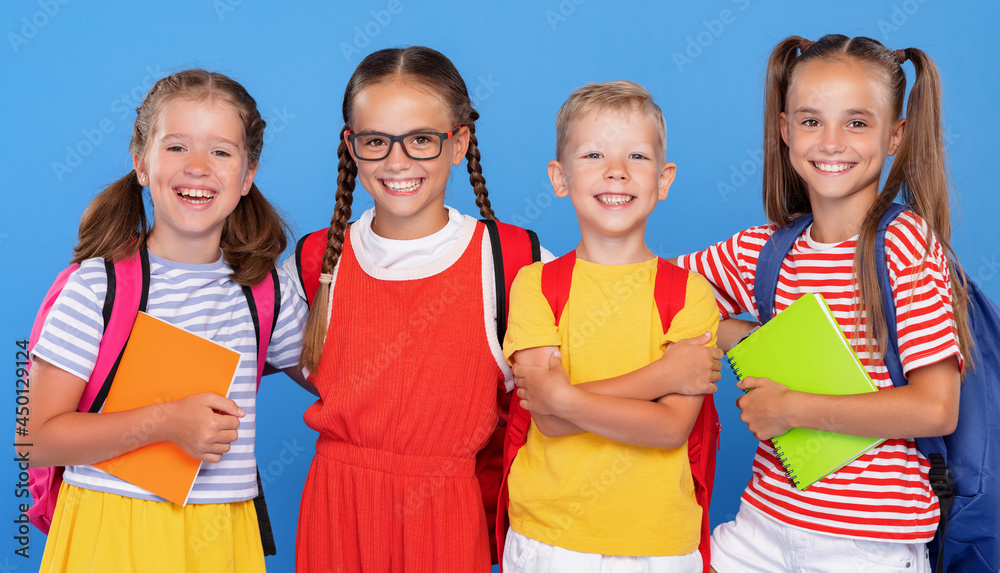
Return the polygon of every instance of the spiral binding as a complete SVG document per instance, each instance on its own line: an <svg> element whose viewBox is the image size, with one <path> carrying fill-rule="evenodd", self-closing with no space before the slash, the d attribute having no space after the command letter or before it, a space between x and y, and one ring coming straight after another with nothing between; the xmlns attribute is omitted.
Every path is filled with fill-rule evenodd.
<svg viewBox="0 0 1000 573"><path fill-rule="evenodd" d="M798 488L801 482L794 470L789 467L786 457L782 451L780 446L776 444L772 441L772 448L776 457L784 468L786 477ZM739 367L727 353L725 356L727 362L738 380L742 381L744 376L742 374Z"/></svg>
<svg viewBox="0 0 1000 573"><path fill-rule="evenodd" d="M727 362L734 373L738 381L742 381L743 377L738 366L727 353L724 356Z"/></svg>
<svg viewBox="0 0 1000 573"><path fill-rule="evenodd" d="M794 469L789 466L785 454L783 453L780 445L776 444L772 441L772 448L776 457L784 468L786 477L798 488L801 483Z"/></svg>

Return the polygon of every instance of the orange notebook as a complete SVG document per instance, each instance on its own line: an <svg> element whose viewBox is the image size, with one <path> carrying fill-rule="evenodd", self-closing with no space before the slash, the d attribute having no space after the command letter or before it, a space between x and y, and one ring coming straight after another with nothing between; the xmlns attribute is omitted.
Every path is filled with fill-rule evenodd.
<svg viewBox="0 0 1000 573"><path fill-rule="evenodd" d="M232 383L241 358L239 353L140 311L137 317L102 412L116 412L178 399L201 392L213 392L226 397ZM111 474L179 505L185 505L202 462L171 442L161 442L142 447L93 465ZM149 423L158 423L155 411ZM129 435L122 439L127 444ZM141 425L136 431L144 431Z"/></svg>

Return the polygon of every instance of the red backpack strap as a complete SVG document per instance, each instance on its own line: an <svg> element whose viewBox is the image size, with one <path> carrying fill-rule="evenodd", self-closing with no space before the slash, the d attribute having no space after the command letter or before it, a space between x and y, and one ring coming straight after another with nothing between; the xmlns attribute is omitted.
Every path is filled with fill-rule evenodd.
<svg viewBox="0 0 1000 573"><path fill-rule="evenodd" d="M543 265L541 277L541 289L542 293L548 301L555 317L555 325L559 324L561 316L568 299L572 281L572 274L576 259L575 250L544 265Z"/></svg>
<svg viewBox="0 0 1000 573"><path fill-rule="evenodd" d="M694 483L696 500L702 509L701 536L699 550L703 558L703 566L706 573L710 570L710 544L709 505L714 479L719 430L718 415L711 395L706 395L688 440L688 455ZM664 332L667 332L674 317L684 306L686 295L686 288L689 272L659 258L654 285L654 297Z"/></svg>
<svg viewBox="0 0 1000 573"><path fill-rule="evenodd" d="M520 449L525 444L531 421L530 413L521 407L519 397L512 391L503 450L503 480L501 484L498 516L496 526L497 550L502 560L506 530L509 526L509 519L506 511L509 504L509 492L507 486L507 479L513 460ZM541 289L552 309L557 326L569 294L573 269L576 259L575 250L542 266Z"/></svg>
<svg viewBox="0 0 1000 573"><path fill-rule="evenodd" d="M306 295L308 303L311 307L316 292L319 287L319 277L321 273L322 263L328 240L328 229L321 229L303 237L297 242L295 253L296 266L298 270L298 279Z"/></svg>
<svg viewBox="0 0 1000 573"><path fill-rule="evenodd" d="M523 267L540 259L540 246L535 232L493 220L480 220L489 235L492 254L494 277L494 296L497 312L497 340L502 346L506 331L510 289L517 272ZM503 532L491 530L489 536L493 562L498 563L502 553L503 534L506 530L505 447L511 397L513 393L507 391L502 382L497 392L500 415L500 421L490 440L477 456L476 467L488 523L503 523Z"/></svg>

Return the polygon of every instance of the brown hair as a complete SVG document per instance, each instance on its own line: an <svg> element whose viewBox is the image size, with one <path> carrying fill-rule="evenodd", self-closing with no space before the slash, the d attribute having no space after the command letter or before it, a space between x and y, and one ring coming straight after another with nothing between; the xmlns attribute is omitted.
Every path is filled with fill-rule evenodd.
<svg viewBox="0 0 1000 573"><path fill-rule="evenodd" d="M849 38L842 35L827 35L814 42L795 36L787 38L774 47L768 62L765 85L763 199L768 219L781 227L811 210L806 184L791 166L788 147L781 137L779 117L785 111L787 94L797 66L812 60L850 62L865 66L872 74L884 79L894 118L902 117L907 81L901 64L908 59L913 63L916 74L906 107L906 125L884 186L864 217L853 262L860 289L860 308L866 310L866 319L872 326L866 336L867 347L872 350L873 332L879 348L886 348L886 329L875 256L884 256L884 245L875 245L877 228L881 218L897 198L927 223L926 241L929 253L932 236L936 237L946 253L951 281L952 304L961 352L970 366L972 341L968 323L968 297L964 275L950 246L951 230L941 116L941 93L939 76L935 65L925 53L915 48L892 51L877 41L866 37ZM855 321L860 326L861 315L858 311Z"/></svg>
<svg viewBox="0 0 1000 573"><path fill-rule="evenodd" d="M666 149L666 128L663 112L646 89L635 82L619 80L600 83L591 83L574 90L558 112L556 120L556 158L560 160L562 151L568 137L568 133L571 122L595 110L609 111L639 111L645 114L656 123L664 153Z"/></svg>
<svg viewBox="0 0 1000 573"><path fill-rule="evenodd" d="M359 92L370 85L392 80L417 82L435 91L450 108L449 112L454 125L467 127L470 134L466 156L470 182L476 195L476 202L483 218L493 220L495 216L491 207L480 163L481 158L475 133L475 122L480 116L472 106L465 82L452 62L438 51L422 46L405 47L375 51L362 60L352 75L345 90L343 105L344 126L340 133L338 179L335 208L328 231L328 241L321 267L321 273L332 274L340 258L347 226L350 219L357 168L344 139L344 135L351 125L354 99ZM310 370L315 370L328 328L327 319L329 284L321 282L314 299L305 331L303 349L300 360L301 365Z"/></svg>
<svg viewBox="0 0 1000 573"><path fill-rule="evenodd" d="M177 99L201 100L216 97L232 106L243 123L248 165L254 166L258 164L263 145L265 122L261 117L255 101L239 83L224 75L199 69L190 69L173 74L157 81L139 106L129 150L133 156L144 156L158 120L167 102ZM73 262L78 263L88 258L99 257L116 261L131 256L145 242L150 229L143 202L143 188L134 169L124 177L108 186L92 201L83 214L79 229L79 241L74 250ZM287 226L254 183L225 222L220 243L224 258L234 271L231 278L242 285L258 284L274 267L287 242Z"/></svg>

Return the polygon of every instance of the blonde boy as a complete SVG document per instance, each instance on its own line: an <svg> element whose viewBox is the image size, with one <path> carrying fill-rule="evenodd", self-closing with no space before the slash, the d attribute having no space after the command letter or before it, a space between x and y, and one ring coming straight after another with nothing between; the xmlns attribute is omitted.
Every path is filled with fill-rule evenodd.
<svg viewBox="0 0 1000 573"><path fill-rule="evenodd" d="M709 283L689 272L682 307L664 333L653 296L658 259L645 243L646 220L658 202L666 198L677 167L665 160L665 126L662 113L647 91L633 82L617 81L580 87L569 97L557 116L557 159L549 163L549 174L557 197L569 197L577 214L581 233L567 301L558 322L541 288L542 263L525 267L514 280L504 354L514 367L521 403L533 416L526 443L514 460L508 477L510 529L503 558L506 573L550 571L702 571L702 559L698 551L702 510L695 498L686 445L705 393L714 392L722 354L714 345L719 313Z"/></svg>

